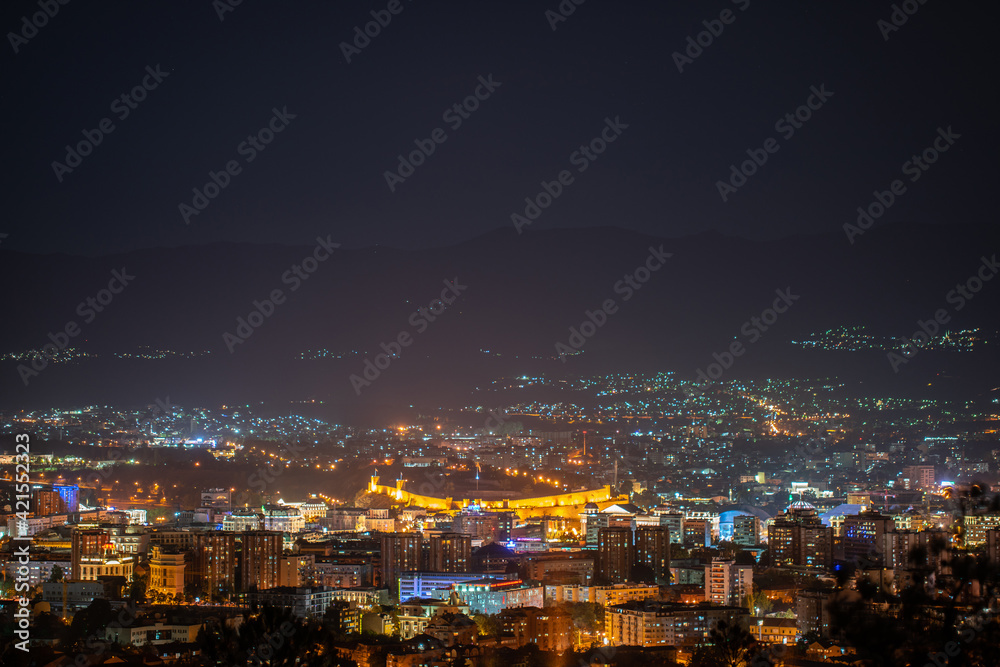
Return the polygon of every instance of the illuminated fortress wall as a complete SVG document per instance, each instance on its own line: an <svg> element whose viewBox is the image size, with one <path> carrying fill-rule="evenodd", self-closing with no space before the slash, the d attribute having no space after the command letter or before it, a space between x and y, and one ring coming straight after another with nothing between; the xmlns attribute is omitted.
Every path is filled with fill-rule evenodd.
<svg viewBox="0 0 1000 667"><path fill-rule="evenodd" d="M586 504L593 503L606 506L616 502L628 502L627 498L613 496L609 485L596 489L533 498L510 500L486 501L471 499L438 498L411 493L403 488L403 481L397 481L396 486L392 487L378 484L379 477L372 476L368 489L369 493L385 495L404 505L414 505L433 510L456 511L475 505L483 510L506 510L516 512L520 518L545 515L552 516L560 516L576 519Z"/></svg>

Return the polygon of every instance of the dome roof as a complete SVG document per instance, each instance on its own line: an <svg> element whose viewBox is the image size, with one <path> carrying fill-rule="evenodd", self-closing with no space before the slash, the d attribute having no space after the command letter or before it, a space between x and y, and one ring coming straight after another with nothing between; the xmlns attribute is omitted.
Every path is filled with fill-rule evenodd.
<svg viewBox="0 0 1000 667"><path fill-rule="evenodd" d="M786 508L786 512L790 510L816 510L815 506L807 502L801 500L792 503Z"/></svg>

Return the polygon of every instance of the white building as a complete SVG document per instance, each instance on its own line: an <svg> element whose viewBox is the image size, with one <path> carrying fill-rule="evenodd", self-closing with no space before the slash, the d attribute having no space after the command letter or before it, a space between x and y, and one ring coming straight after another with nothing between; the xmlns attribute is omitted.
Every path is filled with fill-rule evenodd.
<svg viewBox="0 0 1000 667"><path fill-rule="evenodd" d="M264 516L260 513L252 510L244 509L238 509L223 518L223 530L241 532L245 530L258 530L262 529Z"/></svg>
<svg viewBox="0 0 1000 667"><path fill-rule="evenodd" d="M166 625L159 622L147 625L137 625L122 627L117 624L112 624L107 628L105 638L123 645L132 645L137 646L163 644L175 642L187 643L194 642L202 627L202 624L188 625Z"/></svg>
<svg viewBox="0 0 1000 667"><path fill-rule="evenodd" d="M64 577L69 577L71 570L71 564L69 560L62 561L52 560L40 560L32 559L25 567L17 562L9 562L5 565L6 577L10 580L14 580L23 575L29 586L35 586L48 581L52 575L53 570L57 565L61 570ZM26 573L18 574L19 568L26 568Z"/></svg>
<svg viewBox="0 0 1000 667"><path fill-rule="evenodd" d="M298 533L303 531L305 527L305 519L297 508L284 506L267 506L264 511L264 529L286 533Z"/></svg>
<svg viewBox="0 0 1000 667"><path fill-rule="evenodd" d="M752 584L753 578L751 565L738 565L734 561L714 558L710 564L705 566L705 600L718 605L742 606L742 600L752 593Z"/></svg>
<svg viewBox="0 0 1000 667"><path fill-rule="evenodd" d="M54 612L63 610L64 599L67 608L71 610L85 608L96 598L102 598L106 595L103 583L95 581L73 581L70 582L42 583L42 599L50 605L50 609Z"/></svg>

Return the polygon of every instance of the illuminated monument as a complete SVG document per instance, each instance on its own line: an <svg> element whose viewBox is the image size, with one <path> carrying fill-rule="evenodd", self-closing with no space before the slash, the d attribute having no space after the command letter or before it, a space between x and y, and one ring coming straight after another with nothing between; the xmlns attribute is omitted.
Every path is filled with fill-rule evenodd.
<svg viewBox="0 0 1000 667"><path fill-rule="evenodd" d="M411 493L403 488L404 480L397 480L394 487L379 485L379 476L371 476L368 488L368 493L385 495L402 504L419 506L430 510L449 511L459 511L472 507L477 507L483 510L499 510L514 511L521 519L533 516L560 516L577 519L588 503L595 503L606 506L618 502L627 502L628 498L612 496L610 484L597 489L531 498L494 500L439 498Z"/></svg>

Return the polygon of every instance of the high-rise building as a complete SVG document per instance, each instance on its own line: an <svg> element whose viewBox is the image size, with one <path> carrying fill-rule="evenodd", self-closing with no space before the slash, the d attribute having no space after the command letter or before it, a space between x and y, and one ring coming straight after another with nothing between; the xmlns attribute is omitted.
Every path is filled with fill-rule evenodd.
<svg viewBox="0 0 1000 667"><path fill-rule="evenodd" d="M710 520L701 518L685 518L683 526L684 536L684 544L691 545L696 548L711 546L711 528L712 524Z"/></svg>
<svg viewBox="0 0 1000 667"><path fill-rule="evenodd" d="M240 552L239 556L240 572L240 583L242 591L260 590L277 587L279 583L279 569L283 548L283 536L279 531L245 531L239 535Z"/></svg>
<svg viewBox="0 0 1000 667"><path fill-rule="evenodd" d="M518 521L517 513L510 511L495 512L498 520L498 531L497 540L501 542L506 542L510 540L514 528Z"/></svg>
<svg viewBox="0 0 1000 667"><path fill-rule="evenodd" d="M186 583L192 583L198 588L210 594L222 590L232 590L236 581L237 547L237 533L221 532L217 533L199 533L194 535L191 566L185 570Z"/></svg>
<svg viewBox="0 0 1000 667"><path fill-rule="evenodd" d="M155 545L151 550L149 561L149 569L148 588L152 591L157 591L168 596L180 595L184 594L186 558L184 554L176 550L165 549Z"/></svg>
<svg viewBox="0 0 1000 667"><path fill-rule="evenodd" d="M581 527L587 547L597 547L598 531L601 527L607 527L606 520L602 526L599 506L595 503L591 503L586 504L581 515Z"/></svg>
<svg viewBox="0 0 1000 667"><path fill-rule="evenodd" d="M986 555L994 565L1000 564L1000 529L994 528L986 531Z"/></svg>
<svg viewBox="0 0 1000 667"><path fill-rule="evenodd" d="M895 527L894 521L892 517L882 515L875 510L845 516L841 528L841 539L846 560L857 563L863 560L881 561L884 547L883 538L886 532L893 531Z"/></svg>
<svg viewBox="0 0 1000 667"><path fill-rule="evenodd" d="M32 490L32 500L31 505L34 516L47 516L62 513L62 499L59 493L53 490L37 488Z"/></svg>
<svg viewBox="0 0 1000 667"><path fill-rule="evenodd" d="M829 637L830 617L829 600L832 594L832 590L816 589L809 589L798 592L796 599L796 616L799 635L801 636L811 632L821 637Z"/></svg>
<svg viewBox="0 0 1000 667"><path fill-rule="evenodd" d="M684 512L670 511L659 514L659 524L669 530L671 543L681 545L684 543Z"/></svg>
<svg viewBox="0 0 1000 667"><path fill-rule="evenodd" d="M52 489L59 494L63 501L64 512L75 512L79 511L79 501L78 503L79 487L76 485L53 485Z"/></svg>
<svg viewBox="0 0 1000 667"><path fill-rule="evenodd" d="M932 465L911 465L903 468L902 473L904 488L909 489L930 489L934 487L935 483L935 467Z"/></svg>
<svg viewBox="0 0 1000 667"><path fill-rule="evenodd" d="M462 511L455 516L453 524L453 531L467 535L473 539L485 543L497 541L499 533L499 518L496 514L471 511Z"/></svg>
<svg viewBox="0 0 1000 667"><path fill-rule="evenodd" d="M800 501L789 506L783 514L777 516L768 530L768 543L774 567L789 567L811 569L827 569L833 565L833 533L831 528L823 524L812 505Z"/></svg>
<svg viewBox="0 0 1000 667"><path fill-rule="evenodd" d="M651 600L644 600L606 607L605 615L605 633L610 646L657 647L661 646L692 647L705 642L711 630L721 620L746 627L747 610L739 607L710 605L706 603L698 605L669 603Z"/></svg>
<svg viewBox="0 0 1000 667"><path fill-rule="evenodd" d="M598 577L607 583L616 583L628 581L631 575L632 566L635 561L635 547L633 539L633 529L624 527L609 527L599 529L598 540Z"/></svg>
<svg viewBox="0 0 1000 667"><path fill-rule="evenodd" d="M295 555L282 555L279 560L279 587L297 587L313 585L315 579L322 579L322 575L316 570L315 555L309 554L299 554ZM325 582L319 581L314 583L322 584Z"/></svg>
<svg viewBox="0 0 1000 667"><path fill-rule="evenodd" d="M192 582L210 593L222 590L246 592L256 589L261 590L279 586L279 566L282 553L282 534L274 531L245 531L241 533L229 532L203 533L195 536L191 566L186 572L187 581Z"/></svg>
<svg viewBox="0 0 1000 667"><path fill-rule="evenodd" d="M706 601L721 605L742 606L743 600L752 593L753 574L751 565L741 565L732 560L713 558L711 562L704 567L705 571L704 584Z"/></svg>
<svg viewBox="0 0 1000 667"><path fill-rule="evenodd" d="M987 530L1000 528L1000 513L991 513L989 514L977 514L979 515L968 514L963 517L963 523L965 546L970 547L978 547L986 544Z"/></svg>
<svg viewBox="0 0 1000 667"><path fill-rule="evenodd" d="M658 526L638 527L634 533L635 547L635 564L645 565L650 568L657 579L667 580L670 576L670 533L668 528Z"/></svg>
<svg viewBox="0 0 1000 667"><path fill-rule="evenodd" d="M392 533L381 535L381 565L382 585L389 587L391 591L396 589L396 579L400 573L408 571L421 571L422 537L419 533Z"/></svg>
<svg viewBox="0 0 1000 667"><path fill-rule="evenodd" d="M444 533L430 537L429 542L429 555L428 570L435 572L467 572L470 568L471 546L471 537L460 533Z"/></svg>
<svg viewBox="0 0 1000 667"><path fill-rule="evenodd" d="M734 524L733 539L734 543L743 546L757 546L760 542L760 519L752 515L738 515L734 517Z"/></svg>
<svg viewBox="0 0 1000 667"><path fill-rule="evenodd" d="M905 570L917 567L927 566L936 570L940 567L941 555L941 549L949 545L952 537L946 530L915 531L901 530L891 530L883 533L881 552L883 556L883 563L886 568L897 570Z"/></svg>
<svg viewBox="0 0 1000 667"><path fill-rule="evenodd" d="M108 531L101 529L73 529L71 536L71 574L69 578L76 580L85 578L81 570L81 561L86 558L89 566L91 559L102 557L106 552L112 550L111 540Z"/></svg>

